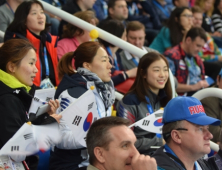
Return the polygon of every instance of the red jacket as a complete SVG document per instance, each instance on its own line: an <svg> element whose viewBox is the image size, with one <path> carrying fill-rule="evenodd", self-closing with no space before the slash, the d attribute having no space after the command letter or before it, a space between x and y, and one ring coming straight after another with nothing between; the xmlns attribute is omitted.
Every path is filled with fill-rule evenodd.
<svg viewBox="0 0 222 170"><path fill-rule="evenodd" d="M57 68L58 63L57 52L57 36L53 36L49 34L47 35L46 46L48 52L49 52L53 65L55 75L56 85L60 84L59 83L58 73ZM40 49L40 40L34 36L32 34L28 29L26 32L26 38L33 44L36 49L36 53L37 57L36 68L37 66L38 71L34 80L34 84L37 86L40 86L41 80L41 67L39 55Z"/></svg>

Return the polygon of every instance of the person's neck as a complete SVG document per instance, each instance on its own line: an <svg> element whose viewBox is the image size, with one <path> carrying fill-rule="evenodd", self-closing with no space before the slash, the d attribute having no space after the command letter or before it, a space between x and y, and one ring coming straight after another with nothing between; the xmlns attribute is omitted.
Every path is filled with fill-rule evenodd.
<svg viewBox="0 0 222 170"><path fill-rule="evenodd" d="M110 49L112 53L112 55L115 54L118 49L118 47L113 47L109 46Z"/></svg>
<svg viewBox="0 0 222 170"><path fill-rule="evenodd" d="M102 165L104 164L97 163L97 162L92 165L93 166L98 169L101 170L106 170L104 166Z"/></svg>
<svg viewBox="0 0 222 170"><path fill-rule="evenodd" d="M88 10L82 2L83 1L77 1L77 4L81 10L82 11L87 11Z"/></svg>
<svg viewBox="0 0 222 170"><path fill-rule="evenodd" d="M82 40L82 36L77 36L75 37L76 39L79 43L79 44L83 44L81 43L86 42Z"/></svg>
<svg viewBox="0 0 222 170"><path fill-rule="evenodd" d="M124 22L124 18L123 20L118 19L120 18L115 18L115 17L110 15L110 18L114 20L117 20L121 22Z"/></svg>
<svg viewBox="0 0 222 170"><path fill-rule="evenodd" d="M14 12L15 12L17 8L20 4L19 2L12 0L7 0L7 4L8 2L7 6L10 8L10 6L13 11ZM9 7L8 5L9 4Z"/></svg>
<svg viewBox="0 0 222 170"><path fill-rule="evenodd" d="M155 94L158 95L159 93L159 89L153 90L155 89L151 89L149 86L150 91Z"/></svg>
<svg viewBox="0 0 222 170"><path fill-rule="evenodd" d="M189 52L187 48L187 46L184 41L181 43L181 47L183 51L187 54L189 54Z"/></svg>
<svg viewBox="0 0 222 170"><path fill-rule="evenodd" d="M171 147L173 146L169 144L168 145L171 149L176 155L179 159L184 165L186 168L186 170L194 170L195 168L195 161L197 161L201 156L197 158L197 156L192 153L188 153L190 152L186 150L187 149L181 148L181 145L177 145L177 143L175 147Z"/></svg>

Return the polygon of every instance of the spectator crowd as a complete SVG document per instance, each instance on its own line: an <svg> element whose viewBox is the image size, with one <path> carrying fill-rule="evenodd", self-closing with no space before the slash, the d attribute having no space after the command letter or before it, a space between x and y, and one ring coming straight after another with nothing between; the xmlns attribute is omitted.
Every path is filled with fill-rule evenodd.
<svg viewBox="0 0 222 170"><path fill-rule="evenodd" d="M0 0L0 31L4 32L4 37L0 37L0 147L1 149L23 124L30 121L33 125L46 125L58 122L62 138L60 142L52 145L48 155L44 159L41 166L42 156L35 154L30 156L18 155L8 156L12 162L22 163L22 169L29 170L126 170L222 170L222 99L213 96L205 98L200 101L192 96L202 89L215 87L222 90L222 0L42 0L64 11L129 43L144 52L144 56L137 56L126 49L122 49L100 37L95 40L90 36L90 32L69 23L60 17L45 11L42 3L38 0ZM93 122L86 136L86 143L87 147L83 147L73 134L71 130L63 119L60 113L87 91L92 88L97 109L100 119ZM39 116L28 113L33 98L37 89L56 88L54 100L47 101L50 107L49 111ZM128 128L128 126L152 114L164 106L162 121L162 135L146 131L138 126ZM219 145L219 151L213 155L208 155L211 151L210 142L211 140ZM0 170L5 170L11 168L2 160L0 155ZM115 98L115 91L123 94L123 98L117 102ZM117 111L115 116L111 115L113 108ZM19 169L14 165L13 170Z"/></svg>

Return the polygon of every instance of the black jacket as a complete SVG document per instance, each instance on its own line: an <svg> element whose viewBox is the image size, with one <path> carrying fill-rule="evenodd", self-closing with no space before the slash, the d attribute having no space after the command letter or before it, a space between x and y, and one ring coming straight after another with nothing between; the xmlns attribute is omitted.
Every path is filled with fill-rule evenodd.
<svg viewBox="0 0 222 170"><path fill-rule="evenodd" d="M0 138L0 148L2 148L7 141L18 131L23 124L29 121L27 114L33 97L31 94L27 93L25 89L23 88L13 89L9 87L2 82L0 80L0 133L1 137ZM31 122L37 125L42 124L46 124L50 123L55 122L55 119L50 116L46 113ZM30 169L30 170L34 170L37 169L38 161L38 157L34 156L28 156L30 157L26 157L26 161ZM35 90L35 86L34 85L33 87L34 88L30 91L33 95ZM47 117L48 118L44 119L46 115Z"/></svg>
<svg viewBox="0 0 222 170"><path fill-rule="evenodd" d="M157 151L151 156L155 158L158 166L159 167L163 168L165 170L184 170L184 168L178 164L169 157L166 152L163 151L164 147L163 145L162 147L157 150ZM203 159L201 159L197 160L198 163L202 169L203 170L214 170L216 169L212 169L207 162Z"/></svg>

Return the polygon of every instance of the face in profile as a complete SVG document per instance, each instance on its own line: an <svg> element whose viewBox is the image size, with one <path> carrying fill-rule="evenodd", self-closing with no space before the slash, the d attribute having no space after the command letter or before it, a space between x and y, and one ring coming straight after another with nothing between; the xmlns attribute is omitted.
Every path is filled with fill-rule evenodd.
<svg viewBox="0 0 222 170"><path fill-rule="evenodd" d="M191 123L187 121L183 121L183 128L188 129L187 131L177 131L180 133L181 143L182 141L181 145L183 145L183 147L190 156L197 158L205 155L206 154L210 153L210 141L213 137L213 136L209 131L209 126L202 126ZM192 139L192 143L191 141Z"/></svg>
<svg viewBox="0 0 222 170"><path fill-rule="evenodd" d="M93 59L92 63L87 63L84 67L94 73L96 73L99 78L104 82L109 82L111 79L111 71L112 65L110 64L108 56L105 50L101 47L97 50L97 52Z"/></svg>
<svg viewBox="0 0 222 170"><path fill-rule="evenodd" d="M8 70L10 70L12 75L16 78L23 84L27 86L32 86L35 78L36 74L38 71L35 65L36 63L36 54L34 50L32 49L30 49L22 60L21 60L19 65L18 66L12 65L12 68Z"/></svg>
<svg viewBox="0 0 222 170"><path fill-rule="evenodd" d="M164 88L169 76L169 72L168 67L166 63L163 59L162 59L154 61L152 64L151 63L147 70L146 75L143 77L146 79L148 86L153 93L158 94L160 89L162 89Z"/></svg>
<svg viewBox="0 0 222 170"><path fill-rule="evenodd" d="M37 35L40 35L40 32L44 30L45 28L46 17L42 8L39 4L32 4L31 8L27 17L26 25L29 30Z"/></svg>
<svg viewBox="0 0 222 170"><path fill-rule="evenodd" d="M134 145L136 141L136 138L132 130L129 128L125 126L117 126L119 127L114 127L109 130L112 140L111 141L109 144L109 150L103 149L103 160L104 160L103 164L105 168L105 169L114 170L132 170L131 162L134 155L138 154L138 152Z"/></svg>

